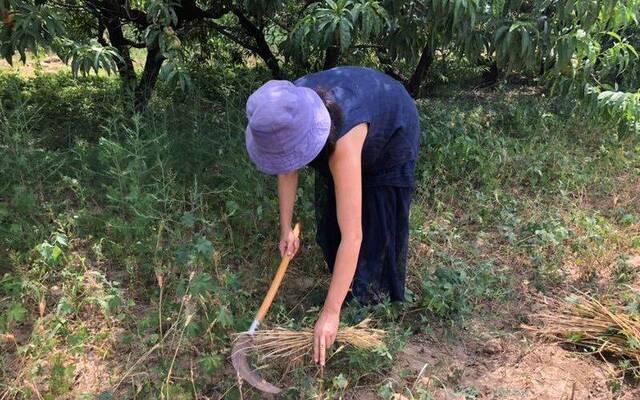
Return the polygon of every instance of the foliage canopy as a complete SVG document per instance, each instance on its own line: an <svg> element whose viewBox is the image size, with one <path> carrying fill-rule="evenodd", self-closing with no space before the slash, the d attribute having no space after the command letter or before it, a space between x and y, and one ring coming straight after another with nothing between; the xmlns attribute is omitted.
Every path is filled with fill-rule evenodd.
<svg viewBox="0 0 640 400"><path fill-rule="evenodd" d="M465 61L486 69L489 82L510 74L522 74L548 84L559 93L578 95L628 127L637 128L640 107L638 54L636 48L640 43L640 0L575 1L571 0L414 0L409 1L367 0L286 1L282 0L135 0L1 0L0 7L4 22L0 32L0 53L11 63L16 52L24 62L29 51L34 52L41 48L51 49L70 65L75 74L85 74L101 69L118 72L126 89L133 91L138 108L144 107L159 77L185 89L189 84L188 67L203 59L215 57L231 63L245 60L250 54L259 57L276 78L335 66L340 63L358 63L376 66L404 82L411 94L417 97L425 93L424 81L436 57ZM134 48L146 49L146 59L139 77L135 70L131 53Z"/></svg>

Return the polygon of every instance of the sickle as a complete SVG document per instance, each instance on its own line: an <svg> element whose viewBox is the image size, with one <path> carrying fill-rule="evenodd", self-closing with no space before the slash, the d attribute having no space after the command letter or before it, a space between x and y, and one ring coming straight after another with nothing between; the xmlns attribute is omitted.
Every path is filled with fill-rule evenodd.
<svg viewBox="0 0 640 400"><path fill-rule="evenodd" d="M263 392L273 394L279 394L282 390L282 389L270 383L263 378L254 370L250 366L247 360L247 353L250 348L253 337L250 333L245 332L237 338L232 351L232 363L238 375L239 379L243 380Z"/></svg>
<svg viewBox="0 0 640 400"><path fill-rule="evenodd" d="M282 389L266 381L254 370L250 366L247 360L247 355L252 343L254 333L262 321L273 301L284 276L290 261L291 257L287 255L282 260L278 268L267 293L248 331L243 333L237 338L233 347L231 358L239 379L245 381L261 391L266 393L275 394L279 394ZM296 223L293 232L295 238L297 239L300 233L300 224Z"/></svg>

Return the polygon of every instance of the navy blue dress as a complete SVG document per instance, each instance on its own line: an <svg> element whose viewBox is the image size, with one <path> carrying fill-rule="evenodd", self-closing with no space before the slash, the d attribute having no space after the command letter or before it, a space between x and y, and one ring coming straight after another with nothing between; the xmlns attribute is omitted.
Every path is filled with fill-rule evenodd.
<svg viewBox="0 0 640 400"><path fill-rule="evenodd" d="M409 224L409 210L414 189L414 173L420 138L419 118L415 103L402 84L385 74L372 69L360 67L337 67L332 69L308 75L295 81L294 85L323 90L338 104L342 112L342 124L338 127L336 140L343 136L359 123L368 123L368 130L362 153L362 222L363 236L357 268L348 299L356 298L362 305L379 302L388 296L393 301L404 301ZM340 231L337 219L334 183L328 166L329 149L327 145L310 165L316 170L316 200L317 241L322 250L329 269L333 270L340 239Z"/></svg>

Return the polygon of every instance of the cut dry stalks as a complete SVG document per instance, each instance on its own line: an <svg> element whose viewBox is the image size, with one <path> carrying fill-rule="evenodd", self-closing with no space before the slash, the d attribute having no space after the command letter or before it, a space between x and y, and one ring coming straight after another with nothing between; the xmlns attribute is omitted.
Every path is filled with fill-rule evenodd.
<svg viewBox="0 0 640 400"><path fill-rule="evenodd" d="M545 297L540 297L541 301L547 304L546 310L533 315L533 319L539 325L523 327L543 337L582 347L590 352L628 358L635 362L636 366L640 365L640 321L638 317L625 312L620 306L605 304L586 294L572 295L566 299L557 299Z"/></svg>
<svg viewBox="0 0 640 400"><path fill-rule="evenodd" d="M311 354L313 350L313 329L306 329L301 331L297 331L280 328L259 330L254 333L251 348L252 352L257 353L262 361L269 360L286 360L292 362ZM368 327L371 320L367 318L354 326L341 329L337 332L336 341L341 344L351 346L362 349L371 349L378 348L384 345L383 338L387 335L384 330Z"/></svg>

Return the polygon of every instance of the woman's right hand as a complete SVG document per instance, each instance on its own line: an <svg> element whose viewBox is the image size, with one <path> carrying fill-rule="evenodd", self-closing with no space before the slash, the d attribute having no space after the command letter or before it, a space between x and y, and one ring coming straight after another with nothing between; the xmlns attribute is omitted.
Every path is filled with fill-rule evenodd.
<svg viewBox="0 0 640 400"><path fill-rule="evenodd" d="M298 251L300 243L300 239L294 236L293 229L289 227L281 232L281 236L279 244L279 248L281 256L282 257L288 256L292 259Z"/></svg>

